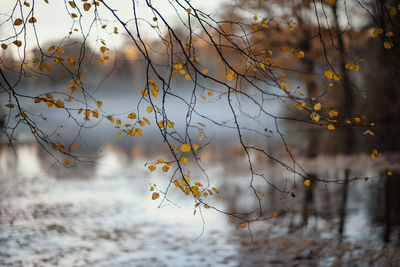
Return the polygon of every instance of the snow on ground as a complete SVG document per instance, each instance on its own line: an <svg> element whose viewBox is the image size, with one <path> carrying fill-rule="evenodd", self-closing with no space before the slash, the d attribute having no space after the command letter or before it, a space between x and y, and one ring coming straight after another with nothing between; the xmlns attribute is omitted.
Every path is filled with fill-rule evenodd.
<svg viewBox="0 0 400 267"><path fill-rule="evenodd" d="M145 176L132 178L132 174L122 173L119 164L114 165L112 160L107 164L102 164L96 178L83 180L73 176L66 179L56 179L47 175L28 179L22 175L1 177L2 188L0 222L1 226L0 239L0 265L31 266L123 266L131 265L172 266L213 266L217 265L236 266L231 259L235 257L236 247L229 239L231 228L227 223L227 217L208 211L202 211L205 222L203 234L203 222L199 214L193 215L193 204L179 207L168 203L157 209L160 200L152 201L149 189L149 180Z"/></svg>

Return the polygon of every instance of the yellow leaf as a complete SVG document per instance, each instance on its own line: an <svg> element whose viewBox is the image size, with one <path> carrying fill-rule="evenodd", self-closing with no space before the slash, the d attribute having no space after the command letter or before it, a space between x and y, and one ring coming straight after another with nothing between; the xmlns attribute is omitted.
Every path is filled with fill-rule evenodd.
<svg viewBox="0 0 400 267"><path fill-rule="evenodd" d="M32 24L37 22L36 18L35 17L31 17L28 21L29 23L33 23Z"/></svg>
<svg viewBox="0 0 400 267"><path fill-rule="evenodd" d="M189 75L185 75L185 80L191 80L191 76Z"/></svg>
<svg viewBox="0 0 400 267"><path fill-rule="evenodd" d="M187 10L186 8L186 12L189 13L191 12L191 9L188 8Z"/></svg>
<svg viewBox="0 0 400 267"><path fill-rule="evenodd" d="M315 121L315 122L319 122L320 118L320 115L319 115L314 112L313 111L310 115L311 119Z"/></svg>
<svg viewBox="0 0 400 267"><path fill-rule="evenodd" d="M284 81L281 81L280 84L280 86L282 90L286 90L287 88Z"/></svg>
<svg viewBox="0 0 400 267"><path fill-rule="evenodd" d="M182 152L186 152L190 151L191 147L190 149L190 145L186 144L182 144L181 146L181 150Z"/></svg>
<svg viewBox="0 0 400 267"><path fill-rule="evenodd" d="M130 119L136 119L137 117L136 113L133 112L129 114L128 117Z"/></svg>
<svg viewBox="0 0 400 267"><path fill-rule="evenodd" d="M321 110L322 105L320 104L322 103L318 103L314 105L314 110L318 110L316 111Z"/></svg>
<svg viewBox="0 0 400 267"><path fill-rule="evenodd" d="M114 119L113 116L109 115L108 117L107 115L107 119L110 121L112 122L110 123L114 123Z"/></svg>
<svg viewBox="0 0 400 267"><path fill-rule="evenodd" d="M165 120L161 120L163 121L158 121L158 123L157 123L160 128L161 128L165 127L166 123L165 124Z"/></svg>
<svg viewBox="0 0 400 267"><path fill-rule="evenodd" d="M234 77L234 72L232 70L226 75L226 79L230 81L232 81L232 80Z"/></svg>
<svg viewBox="0 0 400 267"><path fill-rule="evenodd" d="M99 114L99 111L97 110L92 110L92 113L93 117L98 118Z"/></svg>
<svg viewBox="0 0 400 267"><path fill-rule="evenodd" d="M2 49L5 50L8 48L8 45L4 43L2 43L1 46Z"/></svg>
<svg viewBox="0 0 400 267"><path fill-rule="evenodd" d="M241 228L245 228L246 227L246 223L245 225L244 223L240 225Z"/></svg>
<svg viewBox="0 0 400 267"><path fill-rule="evenodd" d="M165 166L162 167L162 169L165 173L166 172L169 170L169 167L165 165Z"/></svg>
<svg viewBox="0 0 400 267"><path fill-rule="evenodd" d="M333 78L335 81L339 81L341 76L337 74L335 74L334 73Z"/></svg>
<svg viewBox="0 0 400 267"><path fill-rule="evenodd" d="M188 159L185 157L181 157L180 161L185 165L188 163Z"/></svg>
<svg viewBox="0 0 400 267"><path fill-rule="evenodd" d="M70 66L74 66L75 64L75 60L72 58L68 58L68 63Z"/></svg>
<svg viewBox="0 0 400 267"><path fill-rule="evenodd" d="M22 19L18 18L14 21L14 26L18 26L22 24L23 23Z"/></svg>
<svg viewBox="0 0 400 267"><path fill-rule="evenodd" d="M193 144L193 150L196 151L197 151L200 146L199 144Z"/></svg>
<svg viewBox="0 0 400 267"><path fill-rule="evenodd" d="M14 105L10 103L4 105L9 108L14 108Z"/></svg>
<svg viewBox="0 0 400 267"><path fill-rule="evenodd" d="M386 37L390 38L394 37L394 33L389 31L389 32L386 33Z"/></svg>
<svg viewBox="0 0 400 267"><path fill-rule="evenodd" d="M325 72L325 77L328 79L332 79L334 74L332 71L328 70Z"/></svg>
<svg viewBox="0 0 400 267"><path fill-rule="evenodd" d="M393 48L394 46L392 42L390 41L385 41L384 44L384 48L387 50L389 50Z"/></svg>
<svg viewBox="0 0 400 267"><path fill-rule="evenodd" d="M372 159L376 159L378 155L378 150L377 149L373 149L372 154L371 152L371 157Z"/></svg>
<svg viewBox="0 0 400 267"><path fill-rule="evenodd" d="M338 112L336 110L332 110L329 112L329 116L332 117L337 117L338 116Z"/></svg>
<svg viewBox="0 0 400 267"><path fill-rule="evenodd" d="M148 90L147 89L143 89L141 92L143 96L147 96L148 94Z"/></svg>
<svg viewBox="0 0 400 267"><path fill-rule="evenodd" d="M209 209L211 207L209 205L205 204L204 203L204 208Z"/></svg>
<svg viewBox="0 0 400 267"><path fill-rule="evenodd" d="M178 72L182 70L182 65L180 64L174 64L174 67Z"/></svg>
<svg viewBox="0 0 400 267"><path fill-rule="evenodd" d="M58 99L55 104L56 107L59 108L64 108L64 103L59 99Z"/></svg>
<svg viewBox="0 0 400 267"><path fill-rule="evenodd" d="M69 1L69 3L72 8L76 8L76 6L74 2L73 1Z"/></svg>
<svg viewBox="0 0 400 267"><path fill-rule="evenodd" d="M328 2L331 6L332 5L336 4L337 0L328 0Z"/></svg>
<svg viewBox="0 0 400 267"><path fill-rule="evenodd" d="M208 95L211 96L213 96L213 92L212 91L208 91Z"/></svg>
<svg viewBox="0 0 400 267"><path fill-rule="evenodd" d="M152 89L151 91L153 96L156 98L158 97L158 89Z"/></svg>
<svg viewBox="0 0 400 267"><path fill-rule="evenodd" d="M152 173L156 168L156 166L154 165L149 165L148 168Z"/></svg>
<svg viewBox="0 0 400 267"><path fill-rule="evenodd" d="M72 84L70 87L70 90L73 92L77 91L77 87L76 86Z"/></svg>
<svg viewBox="0 0 400 267"><path fill-rule="evenodd" d="M89 117L91 113L89 109L86 109L84 113L85 117L84 116L84 120L90 120Z"/></svg>
<svg viewBox="0 0 400 267"><path fill-rule="evenodd" d="M335 128L333 124L329 124L327 128L330 130L335 130Z"/></svg>
<svg viewBox="0 0 400 267"><path fill-rule="evenodd" d="M208 74L208 69L205 69L201 72L205 75Z"/></svg>
<svg viewBox="0 0 400 267"><path fill-rule="evenodd" d="M137 128L135 130L136 135L141 136L142 136L142 132L143 134L142 129L138 128Z"/></svg>
<svg viewBox="0 0 400 267"><path fill-rule="evenodd" d="M66 164L68 165L72 163L72 159L66 159L65 161L65 165Z"/></svg>
<svg viewBox="0 0 400 267"><path fill-rule="evenodd" d="M307 179L307 180L304 181L304 186L309 187L310 185L310 183L311 181Z"/></svg>
<svg viewBox="0 0 400 267"><path fill-rule="evenodd" d="M185 186L190 184L190 179L188 178L184 178L186 179L181 179L181 180L182 185L186 185Z"/></svg>
<svg viewBox="0 0 400 267"><path fill-rule="evenodd" d="M392 176L392 172L393 171L389 170L385 173L389 176Z"/></svg>
<svg viewBox="0 0 400 267"><path fill-rule="evenodd" d="M150 124L150 122L147 118L143 117L143 120L148 124Z"/></svg>
<svg viewBox="0 0 400 267"><path fill-rule="evenodd" d="M91 4L87 3L86 2L83 6L84 10L87 11L91 8Z"/></svg>
<svg viewBox="0 0 400 267"><path fill-rule="evenodd" d="M18 47L21 47L22 46L22 42L18 40L12 42Z"/></svg>
<svg viewBox="0 0 400 267"><path fill-rule="evenodd" d="M299 59L300 58L304 58L305 57L305 53L303 51L299 51L297 55Z"/></svg>
<svg viewBox="0 0 400 267"><path fill-rule="evenodd" d="M47 100L46 103L46 104L48 107L49 108L53 106L54 104L54 102L52 101Z"/></svg>
<svg viewBox="0 0 400 267"><path fill-rule="evenodd" d="M373 35L376 37L381 34L383 34L383 32L384 32L382 28L375 28L373 31Z"/></svg>
<svg viewBox="0 0 400 267"><path fill-rule="evenodd" d="M277 216L277 212L275 212L277 211L273 212L272 217L273 218Z"/></svg>
<svg viewBox="0 0 400 267"><path fill-rule="evenodd" d="M103 103L102 101L97 101L97 105L100 107L102 107Z"/></svg>
<svg viewBox="0 0 400 267"><path fill-rule="evenodd" d="M158 194L160 193L154 192L153 192L152 196L152 200L154 200L158 199L160 195Z"/></svg>
<svg viewBox="0 0 400 267"><path fill-rule="evenodd" d="M152 106L148 106L146 109L149 114L153 111L153 107Z"/></svg>

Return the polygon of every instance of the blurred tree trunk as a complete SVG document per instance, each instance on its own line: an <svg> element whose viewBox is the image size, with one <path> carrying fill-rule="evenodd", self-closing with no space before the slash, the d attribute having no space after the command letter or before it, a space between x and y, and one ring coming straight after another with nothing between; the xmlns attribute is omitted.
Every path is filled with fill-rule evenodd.
<svg viewBox="0 0 400 267"><path fill-rule="evenodd" d="M349 182L348 184L349 178L349 171L347 168L345 171L345 179L344 183L342 187L342 192L340 205L339 210L339 230L338 228L339 235L339 239L341 240L343 236L345 228L346 209L348 196L348 192Z"/></svg>
<svg viewBox="0 0 400 267"><path fill-rule="evenodd" d="M302 67L305 72L309 74L306 78L305 83L308 97L313 98L318 96L318 89L315 75L313 75L315 68L316 63L314 57L310 56L306 56L302 61ZM311 28L304 22L303 18L300 13L294 10L295 15L298 20L298 24L304 38L301 44L301 49L306 55L310 55L313 48L312 45L312 37ZM315 213L313 202L314 196L313 197L314 191L315 183L311 183L310 187L304 187L304 199L302 213L302 226L306 227L308 223L308 218L310 215L310 213ZM307 148L306 155L308 159L313 159L318 155L319 141L318 135L313 128L308 128L306 135L308 138L308 144ZM312 172L308 174L310 180L313 181L318 177L314 172L316 170L312 170Z"/></svg>
<svg viewBox="0 0 400 267"><path fill-rule="evenodd" d="M314 191L315 183L311 183L311 184L309 187L305 187L305 194L303 202L302 217L302 226L305 227L308 225L308 221L310 214L310 213L315 212L313 208L312 209L313 205ZM310 174L309 177L311 181L315 180L316 176Z"/></svg>
<svg viewBox="0 0 400 267"><path fill-rule="evenodd" d="M392 176L391 178L390 176L385 178L385 182L384 191L385 199L384 204L385 202L384 211L384 227L383 240L386 245L390 242L390 237L392 230L392 221L391 217L392 209L391 188L392 180Z"/></svg>
<svg viewBox="0 0 400 267"><path fill-rule="evenodd" d="M355 102L353 90L350 80L348 71L345 67L346 63L346 50L344 42L343 33L340 29L338 11L338 4L334 4L332 8L334 16L335 25L334 29L336 37L339 53L339 66L340 74L342 75L341 79L343 91L344 91L343 95L342 108L341 112L343 115L341 116L342 120L348 119L351 120ZM339 226L338 231L339 235L339 239L342 240L342 237L345 230L345 223L347 212L346 208L347 204L348 196L348 184L350 173L349 169L346 166L345 172L344 183L342 189L342 194L341 201L339 209ZM355 146L353 145L355 144L354 135L350 127L346 127L344 130L343 151L345 155L349 155L353 154Z"/></svg>
<svg viewBox="0 0 400 267"><path fill-rule="evenodd" d="M379 110L379 112L371 112L371 117L376 124L380 126L376 131L376 137L379 141L379 145L382 150L389 151L399 151L400 147L400 138L397 137L400 135L400 92L399 88L400 80L400 13L395 16L390 16L387 11L388 6L397 6L400 2L400 1L376 1L372 7L374 11L375 22L383 29L385 33L390 32L394 33L392 40L395 46L391 49L384 49L383 43L389 39L383 34L377 38L370 41L371 46L379 45L381 48L375 50L373 61L377 62L371 66L369 72L374 74L365 77L368 88L369 96L372 101L371 107L373 111Z"/></svg>
<svg viewBox="0 0 400 267"><path fill-rule="evenodd" d="M391 176L385 176L384 195L384 213L383 220L384 226L383 237L383 241L386 245L391 242L391 236L395 227L400 225L400 196L399 192L400 188L400 175L396 172ZM399 238L398 243L400 240L400 230L399 233ZM384 172L383 175L387 175Z"/></svg>

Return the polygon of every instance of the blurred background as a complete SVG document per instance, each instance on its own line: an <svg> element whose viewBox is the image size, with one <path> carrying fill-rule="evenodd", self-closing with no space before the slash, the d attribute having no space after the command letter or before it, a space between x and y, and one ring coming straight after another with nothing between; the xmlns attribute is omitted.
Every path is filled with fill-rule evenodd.
<svg viewBox="0 0 400 267"><path fill-rule="evenodd" d="M226 37L240 44L245 38L239 37L243 26L250 34L246 37L277 79L284 82L294 97L287 97L271 78L258 71L251 75L253 83L269 93L261 97L251 83L240 82L237 89L257 99L257 103L239 94L231 102L242 130L242 141L265 151L270 157L255 152L250 155L255 170L266 178L253 180L256 193L250 188L251 176L247 156L241 145L224 86L200 77L194 84L178 72L163 103L159 98L154 104L167 114L178 136L192 135L201 146L197 155L204 173L191 156L185 168L195 180L219 190L206 200L216 209L194 208L193 198L185 195L171 184L172 171L165 173L159 168L150 173L146 165L159 159L172 160L156 122L154 113L148 113L141 92L150 79L158 80L154 73L148 73L145 59L129 37L105 9L99 11L98 17L86 16L80 24L70 18L63 1L47 4L40 2L36 6L38 22L36 35L27 29L26 47L23 51L11 45L1 53L1 68L20 96L20 104L50 141L71 146L74 157L73 164L63 164L70 155L49 151L50 143L38 144L32 129L21 123L14 110L4 105L13 101L5 88L0 94L2 135L0 141L0 265L11 266L166 266L256 266L283 265L346 266L389 266L400 262L400 152L400 62L398 1L386 1L380 6L375 1L326 3L314 6L312 1L293 1L214 1L212 5L202 3L195 7L219 19L224 38L214 32L223 53L241 74L252 70L241 64L242 56ZM155 4L156 9L161 10L179 38L187 43L193 41L196 62L215 79L224 80L227 70L221 67L219 56L196 21L187 28L187 11L174 2ZM179 46L176 41L165 44L168 35L165 26L156 24L161 19L137 0L143 39L160 74L170 75L170 45ZM72 68L53 63L54 58L79 58L84 90L71 91L70 77ZM329 131L324 124L312 123L307 107L316 103L323 104L318 116L351 123L337 123L335 131ZM138 119L149 118L150 124L142 127L144 135L131 137L127 132L130 112L138 113ZM49 108L45 103L35 103L34 98L48 93L65 100L66 109ZM2 14L1 35L12 35L12 21L5 23L13 8L2 2L0 8ZM218 211L235 212L249 219L253 219L259 204L266 219L241 226L242 221ZM131 3L122 1L114 6L120 18L132 18ZM311 186L304 186L301 178L285 166L304 169L311 181ZM78 111L82 109L99 109L100 116L86 121ZM343 76L340 81L327 80L324 74L332 66ZM168 189L168 201L152 200L151 187L162 193ZM43 54L53 45L63 49L43 61ZM104 31L93 32L90 20L107 26ZM25 68L21 77L19 68L23 59ZM192 127L187 131L189 113ZM115 34L114 26L119 26L119 35ZM339 112L337 116L330 116L331 111ZM179 59L183 52L172 55ZM392 42L388 50L384 42ZM127 27L135 32L133 23Z"/></svg>

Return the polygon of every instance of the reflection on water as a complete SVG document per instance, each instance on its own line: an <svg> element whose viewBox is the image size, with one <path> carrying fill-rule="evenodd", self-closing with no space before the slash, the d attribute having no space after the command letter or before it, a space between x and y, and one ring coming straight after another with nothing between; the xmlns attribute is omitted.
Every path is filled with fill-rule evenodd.
<svg viewBox="0 0 400 267"><path fill-rule="evenodd" d="M29 266L144 266L242 266L295 265L339 266L352 264L386 266L400 261L400 250L395 244L400 240L398 194L400 187L398 177L382 180L357 181L348 185L347 200L343 203L344 185L330 184L312 185L312 194L306 191L311 188L297 188L292 195L283 195L272 189L264 193L262 201L265 214L278 211L278 218L250 224L252 233L239 227L240 222L212 210L202 210L203 219L199 213L193 215L193 200L174 190L170 190L170 201L158 207L160 200L151 200L150 185L156 184L160 189L165 188L169 181L168 177L156 172L150 174L144 166L146 159L137 156L146 154L136 150L129 154L111 145L105 146L96 164L78 165L76 169L67 169L50 166L54 162L34 145L20 145L15 148L16 154L9 148L3 146L0 151L0 265ZM213 184L221 190L213 202L217 207L227 211L246 211L254 205L245 171L239 172L222 159L208 169ZM360 155L357 160L346 158L329 158L319 157L315 162L304 162L305 165L327 165L320 169L328 170L325 176L333 177L343 171L336 166L352 160L360 166L358 175L371 177L374 171L364 164ZM345 205L344 229L342 241L337 237L342 204ZM282 174L268 166L268 177L278 185ZM390 240L387 246L382 245Z"/></svg>

